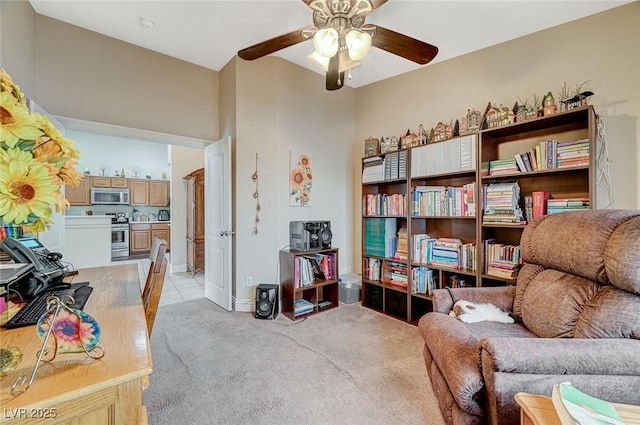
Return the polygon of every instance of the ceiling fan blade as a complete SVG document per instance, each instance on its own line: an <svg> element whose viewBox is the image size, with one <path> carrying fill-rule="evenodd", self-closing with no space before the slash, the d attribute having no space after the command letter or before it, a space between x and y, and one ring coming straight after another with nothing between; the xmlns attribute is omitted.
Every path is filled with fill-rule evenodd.
<svg viewBox="0 0 640 425"><path fill-rule="evenodd" d="M432 45L402 34L385 28L376 24L376 32L372 39L372 45L391 53L402 57L422 65L426 64L432 60L438 53L438 48Z"/></svg>
<svg viewBox="0 0 640 425"><path fill-rule="evenodd" d="M286 34L281 35L259 43L238 51L238 56L245 60L254 60L291 46L307 40L309 39L307 35L303 33L303 29L299 29Z"/></svg>
<svg viewBox="0 0 640 425"><path fill-rule="evenodd" d="M343 87L344 83L344 72L339 72L339 59L337 54L330 59L328 69L326 76L326 90L337 90Z"/></svg>

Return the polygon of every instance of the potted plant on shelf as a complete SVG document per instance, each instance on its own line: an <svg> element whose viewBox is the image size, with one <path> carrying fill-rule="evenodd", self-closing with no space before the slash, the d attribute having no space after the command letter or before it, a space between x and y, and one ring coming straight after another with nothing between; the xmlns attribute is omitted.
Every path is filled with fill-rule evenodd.
<svg viewBox="0 0 640 425"><path fill-rule="evenodd" d="M48 117L29 110L23 93L4 69L0 69L0 157L0 222L5 225L26 227L30 231L36 233L46 229L47 224L52 224L53 207L57 212L64 213L70 205L62 193L62 186L68 184L77 187L83 177L76 168L80 154L72 140L65 137L51 122Z"/></svg>

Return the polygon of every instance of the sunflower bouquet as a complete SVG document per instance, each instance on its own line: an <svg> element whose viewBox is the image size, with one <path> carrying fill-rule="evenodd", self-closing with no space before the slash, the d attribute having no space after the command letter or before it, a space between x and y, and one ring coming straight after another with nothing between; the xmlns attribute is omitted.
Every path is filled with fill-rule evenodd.
<svg viewBox="0 0 640 425"><path fill-rule="evenodd" d="M68 184L77 187L83 177L76 169L80 153L75 147L73 141L65 137L56 129L47 116L30 111L26 103L24 95L4 69L0 70L0 223L30 227L31 231L36 233L46 229L47 224L52 223L53 205L57 212L64 213L70 205L62 193L62 186Z"/></svg>

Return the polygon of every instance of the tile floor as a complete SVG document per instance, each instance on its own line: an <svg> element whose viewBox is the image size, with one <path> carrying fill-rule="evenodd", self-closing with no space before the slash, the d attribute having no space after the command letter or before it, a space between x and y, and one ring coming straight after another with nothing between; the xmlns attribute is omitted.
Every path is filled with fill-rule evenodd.
<svg viewBox="0 0 640 425"><path fill-rule="evenodd" d="M190 272L180 273L172 273L166 272L165 279L159 306L161 306L198 298L204 297L204 272L199 272L193 278ZM126 260L114 262L111 264L135 264L138 266L141 288L144 284L151 261L147 258L140 259Z"/></svg>

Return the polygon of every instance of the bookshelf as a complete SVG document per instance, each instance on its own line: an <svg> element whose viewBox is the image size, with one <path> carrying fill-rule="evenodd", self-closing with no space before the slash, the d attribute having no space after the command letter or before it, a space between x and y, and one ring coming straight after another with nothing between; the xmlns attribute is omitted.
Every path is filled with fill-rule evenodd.
<svg viewBox="0 0 640 425"><path fill-rule="evenodd" d="M492 161L513 158L517 155L537 149L547 141L557 141L556 145L585 140L589 146L583 161L577 161L577 165L565 164L560 165L557 160L560 156L555 151L551 151L556 160L553 166L544 166L532 171L514 171L491 175L480 172L479 180L483 189L493 184L517 183L520 194L520 204L526 214L525 199L537 193L544 193L551 199L584 199L590 208L596 204L594 184L596 141L596 116L593 107L589 105L550 115L514 124L481 131L479 141L480 164ZM482 216L478 222L479 226L478 233L480 253L478 258L481 260L479 280L481 286L492 286L516 283L514 278L499 277L487 273L486 257L488 253L485 242L492 239L501 244L518 246L525 223L501 223L487 222L485 216L486 196L481 196L480 212ZM543 201L539 215L547 213Z"/></svg>
<svg viewBox="0 0 640 425"><path fill-rule="evenodd" d="M527 210L524 200L542 192L557 205L555 211L561 211L566 199L574 199L573 205L589 208L595 205L594 177L596 115L591 105L548 116L482 131L478 133L399 151L406 164L395 171L397 159L387 160L390 153L363 158L362 209L362 305L414 324L431 308L430 289L461 286L474 287L515 284L515 277L499 271L494 263L489 274L487 256L492 253L503 252L516 257L520 237L533 208ZM545 155L552 140L557 147L581 141L580 152L559 167L556 160L530 171L521 171L514 156L536 150ZM500 200L514 198L522 216L508 220ZM406 230L406 254L396 258L394 254L399 246ZM548 149L550 159L560 152ZM486 164L490 163L496 168L486 171ZM406 268L406 278L398 277ZM543 205L538 214L547 213Z"/></svg>
<svg viewBox="0 0 640 425"><path fill-rule="evenodd" d="M281 250L279 255L280 279L280 286L282 293L282 313L293 321L297 319L333 308L337 307L339 302L338 272L339 268L338 264L339 252L336 248L305 252L299 251ZM324 279L314 275L313 265L310 261L313 257L316 261L317 265L324 275ZM324 307L321 302L328 301L332 305ZM302 305L300 300L308 301Z"/></svg>

